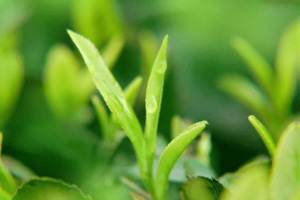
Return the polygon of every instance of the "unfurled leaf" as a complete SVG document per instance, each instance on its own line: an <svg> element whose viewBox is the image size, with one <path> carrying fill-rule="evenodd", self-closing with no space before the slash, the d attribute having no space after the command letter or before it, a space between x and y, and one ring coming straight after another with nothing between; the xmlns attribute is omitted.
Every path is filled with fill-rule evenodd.
<svg viewBox="0 0 300 200"><path fill-rule="evenodd" d="M155 181L156 197L159 199L165 199L168 183L168 178L171 171L176 162L180 156L187 147L202 131L205 127L206 127L207 123L206 121L202 121L194 124L189 127L181 134L178 137L171 141L171 142L166 148L162 154L159 160L157 172L155 177Z"/></svg>
<svg viewBox="0 0 300 200"><path fill-rule="evenodd" d="M269 95L272 95L273 89L273 76L274 78L273 72L271 67L263 57L249 44L241 38L235 38L233 41L233 46L244 59L247 62L249 69L257 81L265 90Z"/></svg>
<svg viewBox="0 0 300 200"><path fill-rule="evenodd" d="M75 43L83 57L87 65L92 76L92 78L95 84L103 97L109 108L116 118L128 136L132 143L136 152L142 176L144 175L147 165L145 161L146 151L144 138L142 129L138 120L130 104L127 102L125 94L118 83L113 76L95 47L90 41L83 37L69 30L68 32L74 43Z"/></svg>
<svg viewBox="0 0 300 200"><path fill-rule="evenodd" d="M300 171L300 156L299 158L300 152L300 125L298 122L294 122L288 126L288 127L284 132L281 137L279 141L273 163L273 166L271 178L271 199L276 200L291 199L295 195L298 185L300 185L300 181L299 177Z"/></svg>
<svg viewBox="0 0 300 200"><path fill-rule="evenodd" d="M280 41L279 48L277 55L276 66L277 77L276 84L277 82L276 95L275 102L277 107L281 112L285 114L289 111L295 92L296 87L297 75L299 65L300 45L300 20L297 20L286 30Z"/></svg>
<svg viewBox="0 0 300 200"><path fill-rule="evenodd" d="M123 48L125 42L123 37L119 36L116 36L111 39L110 40L108 44L103 51L102 57L105 62L110 69L114 67L114 65L116 62Z"/></svg>
<svg viewBox="0 0 300 200"><path fill-rule="evenodd" d="M248 118L251 123L259 134L261 138L265 144L271 156L274 156L276 147L275 142L272 137L272 136L268 131L264 125L254 116L252 115L253 116L249 116L249 118Z"/></svg>
<svg viewBox="0 0 300 200"><path fill-rule="evenodd" d="M139 76L135 78L126 88L124 92L125 92L125 96L127 101L133 106L135 104L138 94L140 90L141 85L143 81L143 79Z"/></svg>
<svg viewBox="0 0 300 200"><path fill-rule="evenodd" d="M156 148L156 142L157 130L161 105L163 91L164 79L165 74L167 67L167 62L166 58L168 41L168 36L166 36L157 55L148 81L146 95L146 116L145 135L147 150L148 169L148 173L152 176L152 169Z"/></svg>
<svg viewBox="0 0 300 200"><path fill-rule="evenodd" d="M234 179L230 185L231 191L224 190L226 191L223 194L221 199L224 200L265 200L269 199L268 189L268 172L267 168L261 166L257 166L249 169L248 170L243 172L237 179Z"/></svg>
<svg viewBox="0 0 300 200"><path fill-rule="evenodd" d="M79 112L86 106L95 87L90 77L88 70L80 67L80 63L72 52L65 46L61 45L57 45L51 49L47 59L45 75L45 91L48 102L52 109L58 117L63 119L76 117L77 112Z"/></svg>
<svg viewBox="0 0 300 200"><path fill-rule="evenodd" d="M258 114L263 117L267 114L268 114L268 110L267 109L270 103L269 104L268 100L264 94L252 83L245 78L241 76L233 74L231 75L227 75L221 78L219 84L220 87L226 92L236 99L244 104L250 109Z"/></svg>
<svg viewBox="0 0 300 200"><path fill-rule="evenodd" d="M2 49L0 45L0 128L4 126L12 112L18 98L22 84L23 80L24 72L23 66L21 58L19 54L16 50L12 49Z"/></svg>
<svg viewBox="0 0 300 200"><path fill-rule="evenodd" d="M92 200L92 198L83 194L76 186L72 186L60 181L48 178L40 178L38 179L34 179L24 183L18 190L16 194L13 196L12 200L43 200L47 199L64 200Z"/></svg>

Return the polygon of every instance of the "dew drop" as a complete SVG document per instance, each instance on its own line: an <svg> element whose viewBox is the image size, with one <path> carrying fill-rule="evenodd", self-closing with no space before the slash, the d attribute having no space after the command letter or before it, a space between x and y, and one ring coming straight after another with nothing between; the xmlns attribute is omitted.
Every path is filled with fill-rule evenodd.
<svg viewBox="0 0 300 200"><path fill-rule="evenodd" d="M147 112L152 113L154 113L157 109L157 102L154 96L150 96L152 97L147 101Z"/></svg>

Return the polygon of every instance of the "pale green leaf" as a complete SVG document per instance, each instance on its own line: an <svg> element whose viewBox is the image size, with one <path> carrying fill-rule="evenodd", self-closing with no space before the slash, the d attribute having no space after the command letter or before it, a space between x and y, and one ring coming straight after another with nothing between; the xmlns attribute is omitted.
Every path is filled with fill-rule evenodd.
<svg viewBox="0 0 300 200"><path fill-rule="evenodd" d="M50 106L57 116L61 118L65 118L74 117L76 112L78 111L87 104L90 97L95 88L88 71L86 68L81 68L79 62L76 57L73 53L68 47L61 45L56 45L51 49L47 58L45 73L45 90L46 96Z"/></svg>
<svg viewBox="0 0 300 200"><path fill-rule="evenodd" d="M109 117L106 109L100 98L96 95L93 95L91 101L95 109L99 124L104 138L108 139L109 137L110 139L109 132L108 134L107 129Z"/></svg>
<svg viewBox="0 0 300 200"><path fill-rule="evenodd" d="M126 88L124 92L125 92L125 96L127 101L133 106L135 103L139 93L141 85L143 81L143 79L139 76L135 78Z"/></svg>
<svg viewBox="0 0 300 200"><path fill-rule="evenodd" d="M14 106L15 106L17 99L19 95L23 80L24 75L24 71L21 57L20 57L19 53L14 50L9 49L2 49L0 46L0 128L4 126L12 112Z"/></svg>
<svg viewBox="0 0 300 200"><path fill-rule="evenodd" d="M171 141L171 142L166 148L160 157L158 165L158 167L154 182L155 184L156 197L160 200L165 198L168 182L168 178L171 171L176 162L187 147L202 131L205 127L206 127L207 123L206 121L202 121L194 124L189 127L181 134L178 137Z"/></svg>
<svg viewBox="0 0 300 200"><path fill-rule="evenodd" d="M72 17L74 26L76 30L92 40L99 47L103 45L107 41L116 35L121 35L123 30L122 25L114 6L113 1L109 0L77 0L74 4L72 11Z"/></svg>
<svg viewBox="0 0 300 200"><path fill-rule="evenodd" d="M244 40L241 38L235 38L233 41L233 46L237 51L244 59L247 62L249 69L257 81L265 90L269 95L272 95L273 89L273 72L271 67L263 57L249 44Z"/></svg>
<svg viewBox="0 0 300 200"><path fill-rule="evenodd" d="M248 117L248 119L259 134L261 138L265 144L271 156L274 156L275 152L276 146L275 142L272 136L267 129L255 116L252 115Z"/></svg>
<svg viewBox="0 0 300 200"><path fill-rule="evenodd" d="M116 118L126 133L133 144L138 159L141 172L141 175L144 176L145 170L147 166L145 159L146 153L145 142L142 129L138 120L131 106L127 101L124 92L118 83L113 76L95 47L90 41L83 37L69 30L68 32L70 36L80 51L90 71L93 80L98 89L103 97L109 108Z"/></svg>
<svg viewBox="0 0 300 200"><path fill-rule="evenodd" d="M186 128L192 124L190 121L182 119L179 115L176 115L172 118L171 123L171 131L172 137L173 139L180 135Z"/></svg>
<svg viewBox="0 0 300 200"><path fill-rule="evenodd" d="M149 77L152 69L153 61L156 58L158 50L159 50L159 43L157 39L153 33L145 31L144 31L140 34L139 41L141 50L142 62L142 70L143 78L147 81Z"/></svg>
<svg viewBox="0 0 300 200"><path fill-rule="evenodd" d="M156 142L157 130L161 105L163 91L164 79L165 74L167 67L167 62L166 58L168 41L168 36L166 36L157 55L148 81L146 95L146 116L145 135L147 150L148 170L147 172L149 177L151 177L153 168L152 169L156 148Z"/></svg>
<svg viewBox="0 0 300 200"><path fill-rule="evenodd" d="M12 200L43 200L47 199L60 200L92 200L92 198L83 194L76 186L69 185L61 181L56 180L48 178L41 178L37 179L34 179L24 183L13 197Z"/></svg>
<svg viewBox="0 0 300 200"><path fill-rule="evenodd" d="M241 76L233 74L228 75L224 76L219 80L219 84L220 88L245 105L254 112L258 113L261 117L265 117L268 113L267 109L269 104L270 104L268 100L261 90L255 86L255 85L245 78Z"/></svg>
<svg viewBox="0 0 300 200"><path fill-rule="evenodd" d="M271 199L276 200L291 199L294 195L296 191L298 185L300 185L300 126L298 122L294 122L288 126L288 127L284 132L281 137L279 141L273 163L272 173L271 180Z"/></svg>
<svg viewBox="0 0 300 200"><path fill-rule="evenodd" d="M210 159L210 155L212 150L212 146L211 135L207 133L203 133L201 136L201 137L197 144L197 149L196 156L198 160L206 166L210 166L211 163Z"/></svg>
<svg viewBox="0 0 300 200"><path fill-rule="evenodd" d="M300 20L298 20L289 26L280 40L276 63L277 80L276 81L277 85L276 92L276 99L274 99L278 109L284 114L288 112L293 98L295 94L296 85L298 68L299 64L300 46Z"/></svg>
<svg viewBox="0 0 300 200"><path fill-rule="evenodd" d="M269 199L268 188L268 169L262 166L258 166L256 167L250 168L242 174L230 184L231 191L225 191L223 194L221 199L224 200L265 200Z"/></svg>
<svg viewBox="0 0 300 200"><path fill-rule="evenodd" d="M123 37L119 36L114 36L109 42L103 51L102 55L103 59L109 68L112 69L114 66L124 46L125 41Z"/></svg>

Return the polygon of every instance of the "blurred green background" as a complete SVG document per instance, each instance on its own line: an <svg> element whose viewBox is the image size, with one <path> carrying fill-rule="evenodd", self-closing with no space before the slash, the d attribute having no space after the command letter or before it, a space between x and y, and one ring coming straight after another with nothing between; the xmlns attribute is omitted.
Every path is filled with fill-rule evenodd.
<svg viewBox="0 0 300 200"><path fill-rule="evenodd" d="M246 1L234 0L167 0L163 1L155 0L116 0L112 1L106 0L0 0L0 42L4 49L15 49L21 58L25 76L14 108L5 124L1 128L5 136L3 152L19 159L39 175L59 178L88 187L99 180L98 175L105 179L102 175L97 174L99 165L107 153L101 144L100 128L90 102L88 105L89 109L71 117L62 119L57 116L49 104L45 90L45 68L50 50L54 45L63 44L72 49L83 67L83 62L67 34L65 29L71 29L91 39L100 50L104 48L110 38L116 35L124 35L125 45L112 71L124 88L136 75L145 73L148 61L143 53L143 44L155 50L167 33L170 37L169 58L169 69L165 85L159 129L160 134L170 141L170 125L172 116L177 114L194 121L207 120L209 124L208 131L212 134L213 146L212 160L214 169L218 175L235 170L243 163L254 156L267 152L261 140L247 120L247 116L251 114L246 108L221 91L216 84L221 75L231 72L235 72L249 76L243 61L231 46L232 37L239 36L245 39L255 47L270 63L274 64L277 46L280 36L288 25L300 16L300 3L296 0L250 0ZM125 140L120 148L127 151L117 152L115 163L121 162L125 165L134 162L132 158L124 161L123 154L134 156L129 142ZM141 96L135 107L142 123L144 119L144 103ZM107 179L103 184L113 184L114 179ZM122 165L116 171L123 173ZM295 102L294 110L299 108Z"/></svg>

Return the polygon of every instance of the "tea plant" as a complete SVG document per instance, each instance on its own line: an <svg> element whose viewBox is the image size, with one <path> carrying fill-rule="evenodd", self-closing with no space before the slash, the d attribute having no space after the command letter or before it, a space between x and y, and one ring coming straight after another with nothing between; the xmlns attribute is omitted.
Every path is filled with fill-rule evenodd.
<svg viewBox="0 0 300 200"><path fill-rule="evenodd" d="M3 128L11 114L18 98L21 88L23 81L24 71L21 57L19 53L16 48L16 38L13 36L5 38L2 42L0 37L0 128Z"/></svg>
<svg viewBox="0 0 300 200"><path fill-rule="evenodd" d="M272 156L271 161L268 159L256 159L242 167L238 171L233 174L229 174L219 179L224 185L228 189L224 189L218 182L210 181L202 177L190 179L187 183L183 185L182 197L186 200L194 200L198 199L209 200L219 199L226 200L247 200L253 199L264 200L268 199L275 200L280 200L284 199L291 200L295 200L299 198L300 184L298 177L300 170L300 164L298 159L300 140L300 129L299 122L296 121L291 123L282 134L276 147L272 141L268 139L270 136L265 127L253 115L248 118L260 134L265 142Z"/></svg>
<svg viewBox="0 0 300 200"><path fill-rule="evenodd" d="M166 195L168 182L168 177L176 161L189 144L205 127L207 123L204 121L196 123L190 126L167 146L160 158L157 170L155 175L153 175L153 165L156 146L156 142L157 128L161 103L164 75L167 68L166 56L168 37L166 36L160 49L155 61L148 81L148 85L146 93L146 118L145 133L144 135L140 124L131 106L127 101L124 92L114 78L97 50L91 42L85 38L71 31L68 31L69 34L81 53L87 65L97 88L100 92L112 113L131 141L135 150L139 166L141 177L153 200L161 200L166 199Z"/></svg>
<svg viewBox="0 0 300 200"><path fill-rule="evenodd" d="M221 78L219 86L225 91L248 107L253 112L257 114L266 124L271 131L276 141L277 141L283 128L296 116L291 111L293 100L295 95L299 62L298 58L300 50L299 33L300 35L300 22L299 20L290 25L281 38L278 50L274 70L271 66L251 45L241 38L237 38L233 40L233 46L246 62L248 66L248 69L260 87L254 84L246 78L237 74L227 75Z"/></svg>

